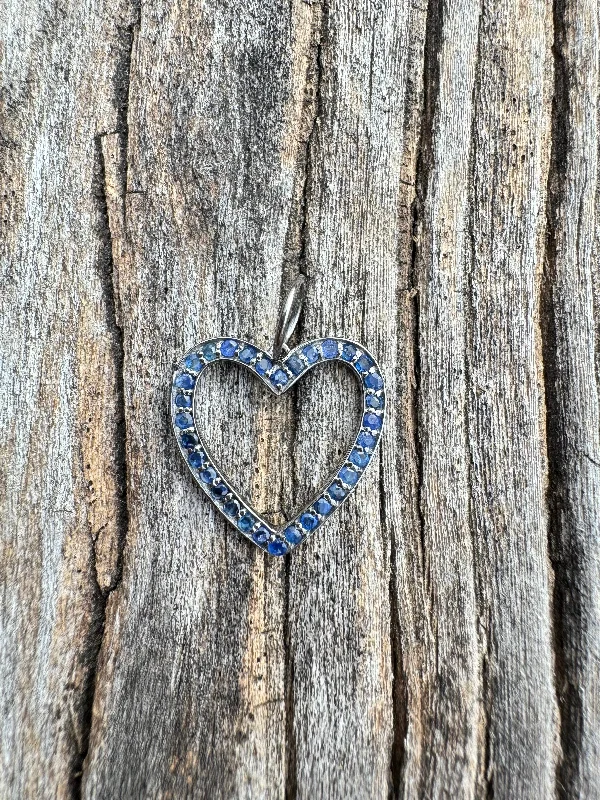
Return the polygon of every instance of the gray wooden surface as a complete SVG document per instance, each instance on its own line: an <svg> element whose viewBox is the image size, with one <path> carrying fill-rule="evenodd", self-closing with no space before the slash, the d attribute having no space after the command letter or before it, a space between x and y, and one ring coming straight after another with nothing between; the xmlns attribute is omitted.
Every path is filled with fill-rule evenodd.
<svg viewBox="0 0 600 800"><path fill-rule="evenodd" d="M306 800L316 798L600 798L600 259L599 192L600 6L591 0L446 0L178 2L8 0L0 10L3 82L0 106L1 272L0 798L218 798ZM365 481L336 517L288 559L271 559L252 547L221 519L193 484L170 431L168 396L173 362L199 339L235 333L270 350L282 297L298 271L309 279L299 338L338 335L360 340L379 357L390 397L384 443ZM317 370L277 405L246 372L216 369L210 385L212 443L258 508L280 521L319 486L350 436L357 410L348 373Z"/></svg>

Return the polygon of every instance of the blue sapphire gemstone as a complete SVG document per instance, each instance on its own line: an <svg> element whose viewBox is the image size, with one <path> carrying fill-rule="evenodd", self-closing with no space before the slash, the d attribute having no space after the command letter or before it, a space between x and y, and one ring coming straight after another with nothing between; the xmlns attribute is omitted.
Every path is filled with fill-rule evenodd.
<svg viewBox="0 0 600 800"><path fill-rule="evenodd" d="M347 466L343 466L339 473L340 479L347 485L351 486L355 485L359 477L357 473L353 468Z"/></svg>
<svg viewBox="0 0 600 800"><path fill-rule="evenodd" d="M373 365L372 361L367 355L363 353L357 361L355 365L356 369L360 372L368 372Z"/></svg>
<svg viewBox="0 0 600 800"><path fill-rule="evenodd" d="M277 556L283 556L288 552L289 548L286 542L280 539L275 539L267 544L267 549L270 555Z"/></svg>
<svg viewBox="0 0 600 800"><path fill-rule="evenodd" d="M284 531L284 535L286 539L290 544L295 545L302 541L302 534L296 527L290 526Z"/></svg>
<svg viewBox="0 0 600 800"><path fill-rule="evenodd" d="M216 477L216 472L213 467L209 466L200 473L200 478L203 482L208 484L212 482Z"/></svg>
<svg viewBox="0 0 600 800"><path fill-rule="evenodd" d="M237 348L237 343L233 340L226 340L221 343L220 347L221 355L227 358L233 357Z"/></svg>
<svg viewBox="0 0 600 800"><path fill-rule="evenodd" d="M381 390L383 387L383 380L378 373L369 373L364 379L365 386L370 389L377 391Z"/></svg>
<svg viewBox="0 0 600 800"><path fill-rule="evenodd" d="M260 360L256 363L255 368L259 375L263 375L273 367L272 362L268 358L263 356Z"/></svg>
<svg viewBox="0 0 600 800"><path fill-rule="evenodd" d="M305 366L301 359L297 355L293 355L287 360L287 365L294 375L299 375L303 371Z"/></svg>
<svg viewBox="0 0 600 800"><path fill-rule="evenodd" d="M253 539L257 544L261 545L265 545L268 541L270 537L269 531L265 528L261 526L253 535Z"/></svg>
<svg viewBox="0 0 600 800"><path fill-rule="evenodd" d="M364 448L368 450L374 448L376 441L375 437L370 433L363 430L359 435L357 439L357 444Z"/></svg>
<svg viewBox="0 0 600 800"><path fill-rule="evenodd" d="M324 516L328 515L332 510L333 507L329 501L326 498L322 497L316 501L315 505L315 509L319 515Z"/></svg>
<svg viewBox="0 0 600 800"><path fill-rule="evenodd" d="M346 361L351 362L356 355L356 347L351 344L347 344L342 348L341 357Z"/></svg>
<svg viewBox="0 0 600 800"><path fill-rule="evenodd" d="M253 361L257 354L257 350L252 346L248 345L242 349L239 355L239 359L244 363L249 364Z"/></svg>
<svg viewBox="0 0 600 800"><path fill-rule="evenodd" d="M194 387L195 383L195 378L191 375L187 373L180 373L175 379L174 383L177 388L181 389L190 390Z"/></svg>
<svg viewBox="0 0 600 800"><path fill-rule="evenodd" d="M210 488L211 495L218 499L222 499L229 493L229 489L224 483L220 483Z"/></svg>
<svg viewBox="0 0 600 800"><path fill-rule="evenodd" d="M363 425L373 430L377 430L381 429L382 425L382 418L374 413L370 412L365 414L363 418Z"/></svg>
<svg viewBox="0 0 600 800"><path fill-rule="evenodd" d="M349 456L349 461L357 467L364 468L369 463L370 457L367 453L354 449Z"/></svg>
<svg viewBox="0 0 600 800"><path fill-rule="evenodd" d="M343 500L347 493L346 489L339 484L334 482L328 489L328 493L334 500L339 501Z"/></svg>
<svg viewBox="0 0 600 800"><path fill-rule="evenodd" d="M186 357L184 362L186 367L187 368L193 371L198 372L202 369L202 363L196 353L191 353Z"/></svg>
<svg viewBox="0 0 600 800"><path fill-rule="evenodd" d="M215 359L217 355L216 346L214 343L208 343L203 346L202 353L206 361L211 361Z"/></svg>
<svg viewBox="0 0 600 800"><path fill-rule="evenodd" d="M193 426L193 419L192 415L188 412L179 412L175 417L175 423L178 428L182 429L186 429Z"/></svg>
<svg viewBox="0 0 600 800"><path fill-rule="evenodd" d="M192 396L190 395L178 394L175 399L175 406L182 408L192 408Z"/></svg>
<svg viewBox="0 0 600 800"><path fill-rule="evenodd" d="M316 515L309 512L304 512L301 516L299 521L303 528L308 531L312 530L317 527L318 523L318 519Z"/></svg>
<svg viewBox="0 0 600 800"><path fill-rule="evenodd" d="M273 384L278 387L282 387L288 383L288 377L286 373L281 369L277 369L270 379Z"/></svg>
<svg viewBox="0 0 600 800"><path fill-rule="evenodd" d="M338 354L338 343L332 339L328 339L322 342L322 351L324 358L328 359L335 358Z"/></svg>
<svg viewBox="0 0 600 800"><path fill-rule="evenodd" d="M232 500L225 504L223 509L226 514L231 517L237 516L240 510L240 507L237 501Z"/></svg>
<svg viewBox="0 0 600 800"><path fill-rule="evenodd" d="M384 403L383 398L375 395L367 395L366 402L367 406L374 409L378 409L383 408Z"/></svg>
<svg viewBox="0 0 600 800"><path fill-rule="evenodd" d="M247 533L251 531L255 524L255 520L252 516L245 514L238 522L238 527L242 532Z"/></svg>
<svg viewBox="0 0 600 800"><path fill-rule="evenodd" d="M183 447L188 448L192 448L196 446L199 442L198 437L193 433L185 433L181 435L180 440Z"/></svg>
<svg viewBox="0 0 600 800"><path fill-rule="evenodd" d="M319 354L316 348L312 345L307 345L302 351L306 359L309 364L313 364L317 362L319 358Z"/></svg>
<svg viewBox="0 0 600 800"><path fill-rule="evenodd" d="M197 451L191 451L188 457L189 464L193 467L191 468L197 469L201 467L204 461L204 453Z"/></svg>

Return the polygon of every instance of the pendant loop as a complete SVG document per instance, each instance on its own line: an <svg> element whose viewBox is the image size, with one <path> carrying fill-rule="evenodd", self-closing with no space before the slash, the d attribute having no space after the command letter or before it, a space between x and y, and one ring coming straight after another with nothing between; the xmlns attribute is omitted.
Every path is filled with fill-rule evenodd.
<svg viewBox="0 0 600 800"><path fill-rule="evenodd" d="M294 281L289 291L278 322L273 351L274 358L278 359L281 353L287 354L290 348L286 345L293 333L298 322L306 292L306 277L300 273Z"/></svg>

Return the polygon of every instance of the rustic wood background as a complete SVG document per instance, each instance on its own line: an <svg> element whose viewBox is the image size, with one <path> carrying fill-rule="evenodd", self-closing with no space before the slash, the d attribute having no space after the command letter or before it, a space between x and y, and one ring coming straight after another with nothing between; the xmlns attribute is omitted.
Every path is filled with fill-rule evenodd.
<svg viewBox="0 0 600 800"><path fill-rule="evenodd" d="M228 0L6 0L0 11L3 77L0 113L2 263L0 408L1 432L0 798L16 798L287 798L600 798L600 256L599 189L600 8L597 0ZM233 332L270 349L282 296L298 271L309 278L300 338L339 334L363 341L383 363L390 399L386 438L368 477L342 511L289 559L270 559L248 544L212 510L188 474L170 431L168 398L173 362L202 338ZM323 370L276 408L247 373L215 372L215 436L225 458L240 467L240 483L263 510L286 512L319 482L346 433L353 406L342 398L350 376Z"/></svg>

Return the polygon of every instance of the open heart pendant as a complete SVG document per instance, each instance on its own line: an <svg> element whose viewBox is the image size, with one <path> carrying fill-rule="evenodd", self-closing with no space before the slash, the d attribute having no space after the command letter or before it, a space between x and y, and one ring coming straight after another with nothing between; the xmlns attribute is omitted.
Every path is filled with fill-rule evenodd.
<svg viewBox="0 0 600 800"><path fill-rule="evenodd" d="M216 338L199 343L181 359L173 377L171 403L173 426L180 449L195 479L215 505L245 537L272 556L283 556L299 544L333 514L357 486L372 458L382 433L385 410L384 380L373 356L363 347L348 340L330 337L302 344L289 351L284 345L299 318L299 309L294 309L294 296L290 293L280 329L281 344L274 349L288 350L283 359L274 358L252 344L236 338ZM361 426L343 463L315 498L293 519L277 530L261 517L237 491L209 453L195 422L195 408L204 401L202 390L202 373L218 360L235 362L248 368L277 396L284 394L316 364L328 361L339 361L347 365L359 380L363 391L363 409Z"/></svg>

